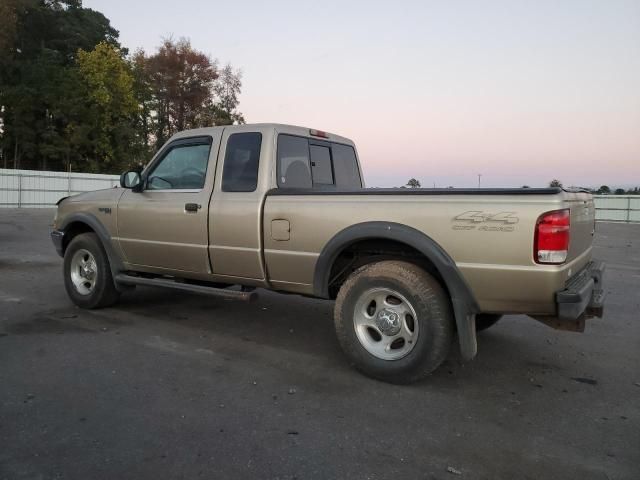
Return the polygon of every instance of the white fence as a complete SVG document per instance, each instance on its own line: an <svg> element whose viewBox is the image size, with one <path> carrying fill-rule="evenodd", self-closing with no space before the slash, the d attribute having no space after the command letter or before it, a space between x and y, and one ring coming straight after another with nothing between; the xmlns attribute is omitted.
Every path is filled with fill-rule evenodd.
<svg viewBox="0 0 640 480"><path fill-rule="evenodd" d="M596 207L596 219L603 221L632 222L640 222L640 195L594 195Z"/></svg>
<svg viewBox="0 0 640 480"><path fill-rule="evenodd" d="M114 187L119 184L119 175L113 175L55 172L24 170L0 169L0 208L42 208L53 207L60 198L84 192Z"/></svg>
<svg viewBox="0 0 640 480"><path fill-rule="evenodd" d="M60 198L79 193L113 187L119 185L119 175L109 175L22 170L0 169L0 208L42 208L53 207ZM596 219L601 221L640 222L640 195L594 195L596 206Z"/></svg>

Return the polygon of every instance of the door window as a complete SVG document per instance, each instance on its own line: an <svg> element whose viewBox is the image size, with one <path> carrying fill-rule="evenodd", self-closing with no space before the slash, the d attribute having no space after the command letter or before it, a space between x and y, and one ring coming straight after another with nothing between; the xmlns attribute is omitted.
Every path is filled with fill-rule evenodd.
<svg viewBox="0 0 640 480"><path fill-rule="evenodd" d="M248 132L246 133L239 133L230 135L227 144L224 163L222 182L222 190L228 192L250 192L255 191L257 186L259 161L261 148L262 134L258 132Z"/></svg>
<svg viewBox="0 0 640 480"><path fill-rule="evenodd" d="M209 155L210 143L205 144L195 144L176 145L170 149L154 168L147 178L147 184L146 188L149 190L180 190L186 189L191 190L198 190L204 187Z"/></svg>
<svg viewBox="0 0 640 480"><path fill-rule="evenodd" d="M282 187L295 188L311 188L312 184L310 171L309 150L308 140L306 138L287 135L279 135L277 154L278 185Z"/></svg>

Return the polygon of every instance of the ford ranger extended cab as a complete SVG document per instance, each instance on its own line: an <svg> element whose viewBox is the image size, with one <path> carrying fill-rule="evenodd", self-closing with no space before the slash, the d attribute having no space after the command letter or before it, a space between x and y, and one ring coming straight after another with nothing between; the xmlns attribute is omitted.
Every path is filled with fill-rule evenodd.
<svg viewBox="0 0 640 480"><path fill-rule="evenodd" d="M558 329L583 331L585 318L602 315L604 293L602 284L604 265L591 259L596 209L589 193L552 188L502 189L366 189L354 143L347 138L313 129L274 124L259 124L198 129L175 134L143 170L122 173L121 187L87 193L60 200L51 235L57 252L64 257L64 283L70 299L81 308L97 308L112 305L122 292L138 285L153 285L243 300L253 299L256 287L335 300L334 320L339 341L351 363L367 375L390 382L408 383L426 376L443 362L456 334L463 359L471 360L477 352L476 331L494 324L503 314L525 314Z"/></svg>

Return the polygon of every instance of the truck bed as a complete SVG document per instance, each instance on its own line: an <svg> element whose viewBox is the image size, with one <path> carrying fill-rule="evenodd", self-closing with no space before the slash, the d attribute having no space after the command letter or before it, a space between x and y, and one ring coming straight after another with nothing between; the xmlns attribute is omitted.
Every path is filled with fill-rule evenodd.
<svg viewBox="0 0 640 480"><path fill-rule="evenodd" d="M558 188L446 189L372 189L335 190L281 189L268 191L264 209L264 255L271 282L278 288L313 294L314 272L318 258L324 246L344 228L369 222L387 222L390 229L395 224L406 225L427 235L447 252L463 275L483 312L520 313L551 315L555 313L554 295L572 275L585 266L590 261L594 210L589 194ZM571 244L567 262L562 265L539 265L533 259L533 241L536 222L541 213L571 207ZM274 240L271 229L272 222L284 219L290 224L290 239L286 242Z"/></svg>

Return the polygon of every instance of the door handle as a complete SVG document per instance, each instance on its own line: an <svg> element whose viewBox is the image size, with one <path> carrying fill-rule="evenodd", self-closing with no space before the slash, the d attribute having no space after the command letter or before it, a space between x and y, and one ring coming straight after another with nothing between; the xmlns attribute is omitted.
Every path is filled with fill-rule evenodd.
<svg viewBox="0 0 640 480"><path fill-rule="evenodd" d="M184 209L185 207L185 212L190 213L196 213L201 207L202 206L196 203L186 203Z"/></svg>

